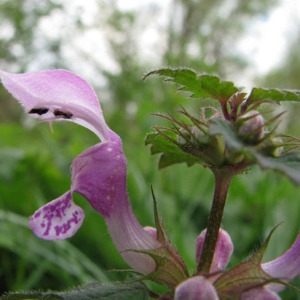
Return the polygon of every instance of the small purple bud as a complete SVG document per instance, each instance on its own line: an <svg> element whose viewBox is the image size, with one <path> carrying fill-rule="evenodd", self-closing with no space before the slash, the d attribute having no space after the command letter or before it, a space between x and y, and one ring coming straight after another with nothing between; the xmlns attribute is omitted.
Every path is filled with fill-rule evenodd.
<svg viewBox="0 0 300 300"><path fill-rule="evenodd" d="M219 299L216 291L212 284L209 280L202 276L195 276L197 277L192 277L186 280L176 287L174 300L217 300Z"/></svg>
<svg viewBox="0 0 300 300"><path fill-rule="evenodd" d="M157 240L157 229L153 227L149 226L145 226L147 227L144 227L144 229L153 239Z"/></svg>
<svg viewBox="0 0 300 300"><path fill-rule="evenodd" d="M221 271L226 267L232 254L233 250L234 247L231 239L229 235L225 230L221 229L220 229L217 243L212 263L210 270L210 272L214 272ZM197 238L196 243L196 259L198 265L200 259L203 247L206 234L206 229L204 229Z"/></svg>
<svg viewBox="0 0 300 300"><path fill-rule="evenodd" d="M247 112L238 118L237 123L237 124L241 124L238 130L238 134L241 138L250 143L257 143L263 137L264 133L264 120L260 113L256 110L252 110Z"/></svg>

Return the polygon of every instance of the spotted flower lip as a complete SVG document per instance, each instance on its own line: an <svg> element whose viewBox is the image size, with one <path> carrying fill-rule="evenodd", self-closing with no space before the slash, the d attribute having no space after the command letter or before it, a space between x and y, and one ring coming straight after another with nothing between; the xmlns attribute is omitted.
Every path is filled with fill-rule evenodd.
<svg viewBox="0 0 300 300"><path fill-rule="evenodd" d="M15 74L0 71L1 82L6 89L21 103L28 114L45 122L62 121L71 121L90 129L100 138L101 142L89 148L80 154L73 160L71 168L72 178L71 189L56 199L48 203L36 211L30 218L29 224L34 233L40 238L50 240L58 240L72 237L80 227L84 218L84 211L72 201L72 193L76 192L84 196L95 210L103 216L105 220L112 239L116 247L126 262L136 271L146 275L151 273L157 268L153 259L145 254L140 253L135 250L152 250L160 247L161 245L152 234L148 233L137 221L130 207L127 191L126 182L127 163L122 148L121 138L107 126L97 97L92 87L84 80L78 76L66 70L48 70L29 73Z"/></svg>

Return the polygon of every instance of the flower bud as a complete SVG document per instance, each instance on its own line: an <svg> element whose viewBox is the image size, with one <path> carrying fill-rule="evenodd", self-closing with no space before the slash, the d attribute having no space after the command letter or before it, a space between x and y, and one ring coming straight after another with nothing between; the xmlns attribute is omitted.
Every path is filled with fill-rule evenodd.
<svg viewBox="0 0 300 300"><path fill-rule="evenodd" d="M202 276L196 276L190 278L186 280L176 287L174 300L195 300L193 299L202 300L217 300L219 299L216 291L212 284L209 280Z"/></svg>
<svg viewBox="0 0 300 300"><path fill-rule="evenodd" d="M195 126L192 129L192 136L191 140L192 144L193 144L199 147L199 146L208 144L210 140L210 139L209 135L205 134L199 127Z"/></svg>
<svg viewBox="0 0 300 300"><path fill-rule="evenodd" d="M236 122L237 125L238 123L238 135L245 141L252 144L255 144L261 140L264 135L264 122L263 118L259 112L255 110L252 110L240 116Z"/></svg>
<svg viewBox="0 0 300 300"><path fill-rule="evenodd" d="M229 164L236 165L240 163L245 159L245 155L239 151L234 151L230 152L227 148L225 154L225 156L227 161L231 163Z"/></svg>
<svg viewBox="0 0 300 300"><path fill-rule="evenodd" d="M214 272L221 271L226 267L228 263L233 251L233 247L234 247L231 239L229 235L225 230L219 228L219 232L218 239L210 271L210 272ZM206 229L204 229L197 238L196 243L196 259L197 263L199 262L203 247L205 238L206 236Z"/></svg>
<svg viewBox="0 0 300 300"><path fill-rule="evenodd" d="M144 229L148 234L152 236L153 239L157 240L157 229L153 227L149 226L145 226L147 227L144 227Z"/></svg>
<svg viewBox="0 0 300 300"><path fill-rule="evenodd" d="M279 157L282 153L284 149L285 144L283 140L281 138L277 137L271 137L267 139L263 142L262 149L263 154L270 156L269 155L276 157Z"/></svg>
<svg viewBox="0 0 300 300"><path fill-rule="evenodd" d="M190 143L191 136L189 132L185 129L184 128L180 128L179 131L181 133L177 135L177 141L179 144L184 145L188 143L189 141Z"/></svg>

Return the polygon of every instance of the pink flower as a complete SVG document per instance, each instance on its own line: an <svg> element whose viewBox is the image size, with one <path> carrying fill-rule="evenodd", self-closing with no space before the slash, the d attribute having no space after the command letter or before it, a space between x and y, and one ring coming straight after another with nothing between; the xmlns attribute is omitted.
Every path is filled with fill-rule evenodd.
<svg viewBox="0 0 300 300"><path fill-rule="evenodd" d="M0 75L3 86L21 103L28 114L41 120L50 122L63 120L77 123L93 131L99 138L101 142L87 149L73 160L71 169L72 175L72 181L70 190L37 210L30 218L29 224L34 233L40 238L50 240L60 240L73 236L82 224L84 217L84 211L72 201L72 193L76 192L82 195L88 200L92 207L104 217L113 242L124 259L133 269L143 274L151 274L156 268L156 264L150 256L140 253L134 250L150 250L158 248L162 245L138 223L132 211L129 203L126 185L126 174L127 164L122 148L121 138L109 128L105 122L97 96L91 86L81 78L67 70L50 70L20 74L12 74L1 71Z"/></svg>
<svg viewBox="0 0 300 300"><path fill-rule="evenodd" d="M110 129L105 122L97 96L91 86L81 78L74 74L65 70L52 70L21 74L12 74L0 71L0 75L3 86L21 103L28 114L45 122L61 121L62 120L74 122L91 130L98 136L101 142L89 148L80 154L73 160L71 168L72 178L70 190L37 210L30 218L29 224L34 233L41 238L49 240L60 240L73 236L82 224L84 217L84 211L74 203L72 196L73 192L83 195L95 210L103 216L114 244L126 262L136 271L145 275L151 274L152 280L169 286L174 293L175 300L193 300L218 299L218 294L238 296L243 300L252 299L258 299L275 300L280 299L277 293L284 288L284 284L271 282L271 276L284 282L288 282L300 274L300 233L293 245L281 256L269 262L261 264L261 259L248 260L226 272L224 271L233 251L233 245L229 235L220 228L218 240L211 267L210 274L200 274L190 277L183 261L172 246L159 223L156 229L149 227L143 228L136 219L130 206L127 192L126 183L127 162L122 149L122 142L119 136ZM204 230L197 239L196 259L198 263L202 250L206 231ZM253 270L255 278L251 277Z"/></svg>
<svg viewBox="0 0 300 300"><path fill-rule="evenodd" d="M269 262L260 265L260 263L255 267L250 265L254 263L251 261L246 268L241 267L237 267L225 272L225 269L233 251L233 245L229 234L224 230L220 228L219 235L213 260L210 270L210 274L199 274L184 281L175 288L175 300L187 299L188 300L200 300L219 299L219 292L224 296L222 288L228 291L224 295L235 297L239 296L241 300L248 300L252 299L263 300L277 300L281 299L277 293L285 288L284 284L276 283L271 283L268 279L264 285L263 277L261 282L254 268L261 269L269 275L284 282L288 282L300 274L300 233L292 246L281 256ZM203 246L206 233L206 230L203 230L196 240L196 260L199 261ZM224 275L227 281L222 280L221 289L218 281ZM244 261L240 266L245 265Z"/></svg>
<svg viewBox="0 0 300 300"><path fill-rule="evenodd" d="M233 244L229 235L224 229L220 229L217 243L210 272L211 274L206 278L203 274L203 276L200 275L189 278L176 287L174 300L217 300L219 299L217 291L213 284L215 280L221 273L226 267L232 254L233 250ZM205 228L196 239L196 259L197 263L199 262L203 247L206 234L206 230Z"/></svg>
<svg viewBox="0 0 300 300"><path fill-rule="evenodd" d="M211 273L221 271L225 269L233 252L234 247L231 239L229 235L225 230L221 229L220 228L219 233L218 240L213 259L212 264L210 270ZM202 251L207 230L205 228L200 234L197 238L196 241L196 261L198 265Z"/></svg>

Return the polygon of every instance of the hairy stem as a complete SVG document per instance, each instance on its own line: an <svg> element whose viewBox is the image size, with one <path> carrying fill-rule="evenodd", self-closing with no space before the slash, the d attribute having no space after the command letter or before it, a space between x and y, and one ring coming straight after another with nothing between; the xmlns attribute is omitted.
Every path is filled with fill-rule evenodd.
<svg viewBox="0 0 300 300"><path fill-rule="evenodd" d="M208 222L206 235L200 259L197 268L197 274L202 273L209 273L213 258L218 238L219 231L221 224L224 208L230 183L233 176L234 172L224 169L219 170L213 170L215 177L215 188L212 206Z"/></svg>

